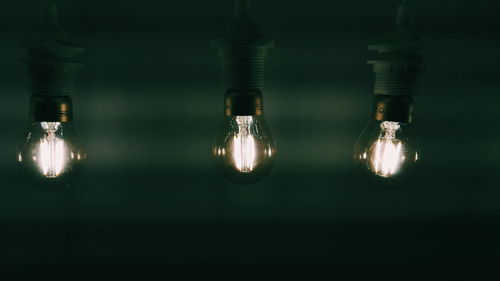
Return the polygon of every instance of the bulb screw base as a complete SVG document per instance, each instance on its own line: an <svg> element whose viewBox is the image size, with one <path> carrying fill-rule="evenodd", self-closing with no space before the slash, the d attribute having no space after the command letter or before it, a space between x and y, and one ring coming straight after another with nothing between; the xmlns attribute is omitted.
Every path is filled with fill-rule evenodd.
<svg viewBox="0 0 500 281"><path fill-rule="evenodd" d="M225 92L224 110L225 116L259 116L263 114L263 98L262 93L258 90L234 90L230 89Z"/></svg>
<svg viewBox="0 0 500 281"><path fill-rule="evenodd" d="M68 96L46 96L32 95L30 99L30 119L35 122L59 122L63 123L72 121L73 117L73 112L72 99Z"/></svg>
<svg viewBox="0 0 500 281"><path fill-rule="evenodd" d="M411 96L396 96L380 95L376 95L374 102L373 115L374 120L382 121L386 121L406 123L411 123L413 115L413 100Z"/></svg>

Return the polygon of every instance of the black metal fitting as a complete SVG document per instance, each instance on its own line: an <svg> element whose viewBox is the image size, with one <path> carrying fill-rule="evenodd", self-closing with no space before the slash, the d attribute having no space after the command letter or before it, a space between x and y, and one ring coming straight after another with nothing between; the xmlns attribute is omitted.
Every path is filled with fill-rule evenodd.
<svg viewBox="0 0 500 281"><path fill-rule="evenodd" d="M406 123L412 123L413 105L413 100L411 96L398 96L380 95L376 95L374 102L373 117L375 120L382 121L386 121Z"/></svg>
<svg viewBox="0 0 500 281"><path fill-rule="evenodd" d="M226 91L224 101L224 112L226 116L250 116L252 115L259 116L263 114L263 98L262 94L259 89L247 90L236 90L230 89Z"/></svg>
<svg viewBox="0 0 500 281"><path fill-rule="evenodd" d="M68 96L45 96L33 95L30 99L30 117L32 121L37 122L59 122L63 123L72 121L73 116L72 103L72 99Z"/></svg>

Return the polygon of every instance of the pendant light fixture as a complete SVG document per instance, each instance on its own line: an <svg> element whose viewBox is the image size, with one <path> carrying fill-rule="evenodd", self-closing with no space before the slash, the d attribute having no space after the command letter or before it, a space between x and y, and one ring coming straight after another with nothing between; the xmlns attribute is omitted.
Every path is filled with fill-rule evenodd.
<svg viewBox="0 0 500 281"><path fill-rule="evenodd" d="M411 20L409 7L406 1L402 1L398 9L394 31L388 34L380 44L372 45L368 49L376 52L375 56L367 62L372 65L375 78L373 116L359 138L354 149L354 160L364 176L376 183L383 188L394 188L401 184L409 172L411 172L420 158L420 151L416 136L413 129L412 117L413 109L413 96L417 76L421 72L423 60L420 53L420 47L418 38L411 30Z"/></svg>
<svg viewBox="0 0 500 281"><path fill-rule="evenodd" d="M83 64L76 56L83 52L82 48L71 42L58 26L57 8L53 0L43 0L42 7L41 22L26 51L26 55L24 60L27 65L31 79L31 95L29 106L31 123L27 133L20 143L18 153L18 162L22 173L33 185L43 187L60 187L69 186L79 167L86 157L80 137L73 124L73 112L71 96L74 89L74 78L78 67Z"/></svg>
<svg viewBox="0 0 500 281"><path fill-rule="evenodd" d="M212 46L217 48L221 62L225 85L227 89L224 98L224 112L225 116L223 129L212 148L212 155L218 168L228 180L241 184L249 184L257 182L267 176L272 168L275 155L275 145L263 115L263 96L261 92L263 84L264 60L268 53L268 49L273 47L274 42L262 35L250 16L250 5L249 0L236 0L236 17L229 33L212 41Z"/></svg>

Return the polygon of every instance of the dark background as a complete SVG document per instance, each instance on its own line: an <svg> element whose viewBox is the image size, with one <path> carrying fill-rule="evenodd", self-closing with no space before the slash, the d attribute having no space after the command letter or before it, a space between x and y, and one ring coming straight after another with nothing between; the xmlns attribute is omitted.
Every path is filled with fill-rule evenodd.
<svg viewBox="0 0 500 281"><path fill-rule="evenodd" d="M415 280L419 274L437 269L447 273L440 280L466 270L476 276L474 280L499 279L483 275L496 266L500 252L500 177L498 171L500 162L499 29L500 1L431 0L411 1L416 28L425 42L426 71L422 77L416 102L415 123L422 148L421 168L404 188L394 191L379 191L360 181L351 166L352 145L370 117L373 79L369 65L367 46L391 30L398 0L364 1L253 1L252 11L263 32L277 41L266 63L265 112L279 150L273 173L259 184L243 187L229 183L215 171L209 156L211 142L222 122L222 84L216 55L208 40L222 31L233 16L233 1L163 1L75 0L59 1L61 24L72 39L86 48L86 66L80 70L75 98L76 123L87 144L89 160L82 180L72 190L42 191L30 188L16 172L15 150L28 125L28 104L27 75L18 58L22 40L28 37L39 18L39 1L18 0L0 4L0 121L0 272L29 274L79 272L70 278L99 271L114 277L133 273L192 274L248 272L266 268L279 276L303 271L309 274L323 272L330 278L348 273L351 281L362 275L381 276L399 275L399 280ZM244 275L232 275L236 281Z"/></svg>

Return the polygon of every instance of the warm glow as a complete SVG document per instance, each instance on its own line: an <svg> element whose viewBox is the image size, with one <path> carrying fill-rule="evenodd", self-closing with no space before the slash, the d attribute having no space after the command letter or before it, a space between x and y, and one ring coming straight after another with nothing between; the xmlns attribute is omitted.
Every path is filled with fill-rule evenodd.
<svg viewBox="0 0 500 281"><path fill-rule="evenodd" d="M55 178L59 176L64 169L66 162L65 156L66 146L63 140L57 137L55 133L60 123L50 122L45 122L41 125L46 131L46 136L40 140L40 143L37 149L37 156L36 158L40 169L44 176L48 178Z"/></svg>
<svg viewBox="0 0 500 281"><path fill-rule="evenodd" d="M396 132L399 128L399 124L395 122L386 122L388 121L382 123L381 127L383 131L383 135L376 141L371 150L371 162L374 172L378 175L384 177L389 177L397 174L404 159L403 150L404 148L401 142L395 138Z"/></svg>
<svg viewBox="0 0 500 281"><path fill-rule="evenodd" d="M253 118L250 116L237 116L237 120L239 131L233 138L231 148L232 146L232 151L234 163L235 167L241 172L246 173L252 172L256 165L256 146L254 136L251 135L249 126L253 122Z"/></svg>
<svg viewBox="0 0 500 281"><path fill-rule="evenodd" d="M402 146L401 142L388 139L384 139L380 138L376 143L374 149L374 153L372 159L372 164L374 169L377 174L383 177L388 177L393 175L397 173L401 165L402 160Z"/></svg>

